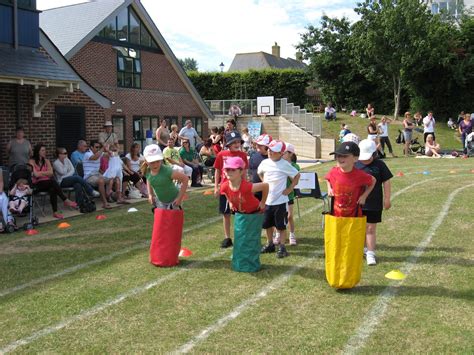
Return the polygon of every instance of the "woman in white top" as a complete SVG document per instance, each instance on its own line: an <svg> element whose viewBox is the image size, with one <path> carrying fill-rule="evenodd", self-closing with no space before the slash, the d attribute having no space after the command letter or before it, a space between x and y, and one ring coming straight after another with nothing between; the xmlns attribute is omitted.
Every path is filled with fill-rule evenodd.
<svg viewBox="0 0 474 355"><path fill-rule="evenodd" d="M74 187L75 192L76 202L79 206L82 202L83 198L83 191L85 191L89 196L98 197L100 194L92 188L92 186L86 182L83 178L75 173L75 170L70 160L67 156L67 152L65 148L58 147L56 151L57 158L53 164L53 169L55 178L61 188L65 188Z"/></svg>
<svg viewBox="0 0 474 355"><path fill-rule="evenodd" d="M140 167L144 161L144 158L140 151L140 145L137 143L133 143L130 148L130 152L126 154L125 159L126 157L126 166L128 167L129 171L125 174L124 178L124 182L131 181L135 187L137 187L143 194L146 189L146 182L145 178L142 174Z"/></svg>
<svg viewBox="0 0 474 355"><path fill-rule="evenodd" d="M387 145L389 152L392 156L392 157L396 157L393 152L392 146L389 138L388 129L388 124L392 122L393 121L385 116L382 116L381 121L378 125L379 131L379 138L383 155L385 155L385 144Z"/></svg>
<svg viewBox="0 0 474 355"><path fill-rule="evenodd" d="M242 138L243 142L244 142L242 146L245 152L248 152L252 145L252 138L249 133L249 131L247 127L246 127L242 129Z"/></svg>
<svg viewBox="0 0 474 355"><path fill-rule="evenodd" d="M426 138L425 149L425 155L431 157L440 158L441 156L439 153L441 149L439 144L435 142L434 137L432 134L428 134Z"/></svg>

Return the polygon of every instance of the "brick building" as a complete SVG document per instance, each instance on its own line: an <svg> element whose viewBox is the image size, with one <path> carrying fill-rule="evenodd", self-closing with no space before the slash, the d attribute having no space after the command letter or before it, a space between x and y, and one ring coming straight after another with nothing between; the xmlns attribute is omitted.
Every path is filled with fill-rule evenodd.
<svg viewBox="0 0 474 355"><path fill-rule="evenodd" d="M201 134L207 135L208 119L213 116L192 84L164 39L139 0L100 0L44 11L40 16L40 26L56 45L62 54L82 77L104 96L112 101L112 107L104 109L104 119L114 121L114 130L119 136L120 142L127 149L133 141L144 144L147 130L155 132L159 119L166 118L169 123L175 123L181 127L186 119L191 119L197 131ZM98 127L87 128L87 135Z"/></svg>
<svg viewBox="0 0 474 355"><path fill-rule="evenodd" d="M95 136L101 129L105 117L104 109L111 106L111 102L87 83L69 64L50 40L39 28L39 15L36 9L36 2L32 0L14 2L7 0L0 0L0 153L0 164L6 165L8 159L5 149L8 142L15 134L15 127L20 125L24 127L28 139L34 144L41 142L45 144L51 157L57 146L65 146L70 150L74 148L77 137Z"/></svg>

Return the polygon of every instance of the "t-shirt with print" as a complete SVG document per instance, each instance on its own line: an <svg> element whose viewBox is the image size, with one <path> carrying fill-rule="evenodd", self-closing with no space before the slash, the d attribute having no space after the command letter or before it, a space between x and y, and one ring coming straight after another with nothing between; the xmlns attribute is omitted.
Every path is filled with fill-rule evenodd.
<svg viewBox="0 0 474 355"><path fill-rule="evenodd" d="M294 178L298 174L298 170L292 166L289 162L281 158L277 161L273 161L272 159L266 159L258 166L258 174L264 176L263 182L268 183L269 185L269 193L267 198L266 205L279 205L288 202L289 200L288 196L281 193L286 189L286 183L288 178Z"/></svg>
<svg viewBox="0 0 474 355"><path fill-rule="evenodd" d="M348 172L344 172L338 167L333 167L324 178L330 183L333 190L334 196L334 202L333 215L337 217L353 217L360 215L360 208L358 208L357 202L359 198L365 190L365 187L369 186L372 182L372 177L363 171L355 168Z"/></svg>
<svg viewBox="0 0 474 355"><path fill-rule="evenodd" d="M230 204L233 211L244 213L252 213L257 212L260 201L253 195L252 190L253 184L245 180L242 180L239 190L233 191L230 185L229 180L222 184L220 190L221 194L225 195Z"/></svg>
<svg viewBox="0 0 474 355"><path fill-rule="evenodd" d="M383 210L383 183L393 177L393 175L385 163L381 160L375 158L370 164L366 165L358 161L355 166L356 168L361 170L371 175L376 179L376 183L373 189L367 198L365 205L361 207L363 210L374 211L378 211Z"/></svg>
<svg viewBox="0 0 474 355"><path fill-rule="evenodd" d="M153 189L156 196L159 201L163 203L170 203L174 201L178 195L178 189L174 183L171 176L173 172L172 168L168 166L162 164L159 171L157 175L152 175L150 171L147 172L146 177L147 180L150 184Z"/></svg>
<svg viewBox="0 0 474 355"><path fill-rule="evenodd" d="M291 162L291 165L299 172L301 170L300 166L296 163L295 162ZM290 201L294 200L295 195L294 190L288 195L288 197ZM292 182L288 177L287 182L287 189L291 184Z"/></svg>
<svg viewBox="0 0 474 355"><path fill-rule="evenodd" d="M224 150L226 151L222 151L218 154L214 163L214 167L215 169L219 169L221 172L221 177L220 184L223 184L227 179L225 175L223 170L223 166L224 160L228 157L239 157L244 161L245 165L245 169L248 169L248 165L247 154L244 152L240 151L236 151ZM243 178L245 179L245 175Z"/></svg>
<svg viewBox="0 0 474 355"><path fill-rule="evenodd" d="M169 158L179 163L180 161L180 154L178 149L174 148L166 147L163 151L163 155L165 164L168 165L172 165L167 159Z"/></svg>

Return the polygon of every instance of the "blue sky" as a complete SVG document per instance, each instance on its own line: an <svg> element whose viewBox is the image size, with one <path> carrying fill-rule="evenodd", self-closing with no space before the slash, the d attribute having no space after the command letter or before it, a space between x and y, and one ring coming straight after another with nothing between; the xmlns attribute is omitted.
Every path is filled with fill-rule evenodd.
<svg viewBox="0 0 474 355"><path fill-rule="evenodd" d="M345 16L352 20L358 19L353 9L358 1L352 0L242 0L235 1L227 0L141 0L160 31L178 58L192 57L198 61L199 71L217 71L221 62L225 65L224 70L228 69L235 54L240 53L264 51L271 53L271 46L276 42L281 46L281 57L294 57L296 51L294 47L300 40L300 34L304 32L307 25L311 24L316 25L324 13L332 17L340 17ZM73 0L37 0L39 9L62 6L83 1Z"/></svg>

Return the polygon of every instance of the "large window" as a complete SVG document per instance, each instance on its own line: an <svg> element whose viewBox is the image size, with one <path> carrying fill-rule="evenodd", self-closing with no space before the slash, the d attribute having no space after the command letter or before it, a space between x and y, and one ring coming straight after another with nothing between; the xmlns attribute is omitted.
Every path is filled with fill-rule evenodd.
<svg viewBox="0 0 474 355"><path fill-rule="evenodd" d="M123 116L112 116L112 121L114 128L114 132L115 134L116 132L119 143L119 147L118 147L120 152L127 153L128 151L128 147L125 147L125 117Z"/></svg>
<svg viewBox="0 0 474 355"><path fill-rule="evenodd" d="M142 152L146 144L147 135L152 137L153 141L155 141L155 134L159 124L159 118L156 116L151 117L147 116L134 116L133 121L133 135L134 143L140 143Z"/></svg>
<svg viewBox="0 0 474 355"><path fill-rule="evenodd" d="M157 49L160 50L156 42L152 38L151 34L147 29L134 10L130 7L129 7L121 12L102 29L98 35L99 38L107 39L113 41L118 41L124 44L132 44L138 46Z"/></svg>
<svg viewBox="0 0 474 355"><path fill-rule="evenodd" d="M140 51L131 48L119 47L114 47L117 51L117 84L119 87L136 88L141 88L141 68Z"/></svg>

